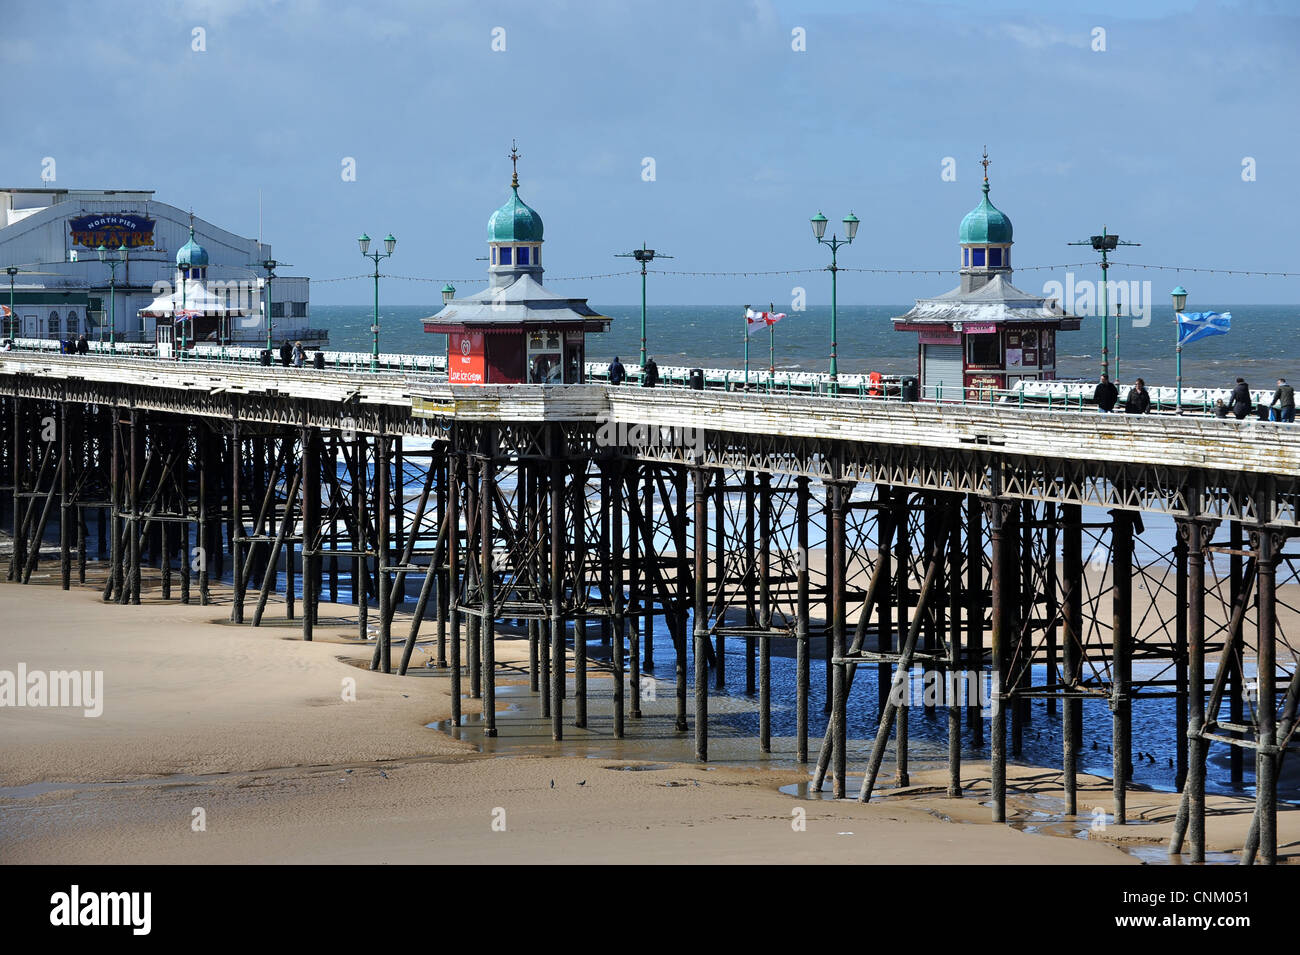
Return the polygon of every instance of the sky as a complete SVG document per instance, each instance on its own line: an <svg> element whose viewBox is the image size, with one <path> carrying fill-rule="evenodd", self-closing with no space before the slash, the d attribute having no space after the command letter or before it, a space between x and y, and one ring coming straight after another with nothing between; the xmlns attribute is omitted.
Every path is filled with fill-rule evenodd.
<svg viewBox="0 0 1300 955"><path fill-rule="evenodd" d="M1158 303L1180 282L1195 303L1290 303L1300 298L1300 276L1264 278L1139 270L1124 263L1300 271L1295 225L1300 208L1300 4L1285 0L1144 0L887 2L738 0L467 2L280 0L191 0L98 4L53 0L1 0L0 68L9 79L0 162L2 185L40 187L43 157L57 159L57 188L153 188L157 197L247 237L261 234L292 273L311 276L314 304L362 304L372 295L368 280L324 281L368 272L354 241L360 232L399 239L380 294L388 304L429 304L447 279L484 283L487 218L508 197L511 141L518 141L521 196L545 221L547 285L598 305L638 301L639 278L565 279L630 269L616 254L646 244L672 256L656 268L698 273L825 268L831 256L815 242L807 219L820 210L836 225L851 210L862 220L855 242L838 253L841 268L955 269L959 221L980 200L981 152L987 145L992 200L1015 224L1014 266L1092 262L1093 253L1067 244L1107 229L1142 246L1120 251L1110 277L1153 281ZM811 306L830 302L830 275L817 272L743 277L650 276L650 299L664 304L790 303L798 286ZM844 272L838 278L842 304L896 304L948 290L956 276ZM1018 271L1013 281L1028 292L1065 277L1060 271ZM1073 271L1083 280L1100 271L1087 264Z"/></svg>

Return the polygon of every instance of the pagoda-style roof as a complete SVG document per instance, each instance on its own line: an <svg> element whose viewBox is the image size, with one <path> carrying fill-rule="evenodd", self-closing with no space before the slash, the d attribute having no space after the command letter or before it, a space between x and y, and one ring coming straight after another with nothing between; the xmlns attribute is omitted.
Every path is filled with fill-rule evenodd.
<svg viewBox="0 0 1300 955"><path fill-rule="evenodd" d="M1076 330L1081 318L1066 313L1057 299L1025 292L1013 286L1005 273L996 273L978 289L963 292L960 287L937 297L916 300L914 307L905 314L894 319L895 327L902 330L912 326L921 327L959 323L992 324L1034 324L1051 323L1064 330Z"/></svg>
<svg viewBox="0 0 1300 955"><path fill-rule="evenodd" d="M530 274L523 274L505 288L487 287L468 297L454 299L436 314L423 319L425 332L445 332L469 326L492 327L579 325L588 331L605 331L611 321L610 317L599 314L588 305L586 299L564 297L548 290Z"/></svg>

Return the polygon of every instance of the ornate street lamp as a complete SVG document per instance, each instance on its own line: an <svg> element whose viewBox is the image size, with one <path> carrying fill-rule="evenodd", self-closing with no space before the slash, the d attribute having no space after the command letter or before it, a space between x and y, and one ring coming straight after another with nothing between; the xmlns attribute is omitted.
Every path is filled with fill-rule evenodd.
<svg viewBox="0 0 1300 955"><path fill-rule="evenodd" d="M104 244L100 244L96 251L100 262L110 265L110 334L109 338L110 352L115 352L115 277L116 269L119 264L125 264L127 260L127 252L125 246L120 246L116 255L110 256L109 251Z"/></svg>
<svg viewBox="0 0 1300 955"><path fill-rule="evenodd" d="M363 233L357 240L362 256L372 260L374 264L374 302L373 323L371 329L373 337L372 354L370 370L375 372L378 368L379 354L379 335L380 331L378 301L379 280L380 276L379 263L381 259L389 257L393 254L397 239L390 233L384 240L384 252L369 252L371 240L367 234Z"/></svg>
<svg viewBox="0 0 1300 955"><path fill-rule="evenodd" d="M444 304L448 304L454 299L456 291L454 287L449 283L441 289L442 300Z"/></svg>
<svg viewBox="0 0 1300 955"><path fill-rule="evenodd" d="M816 242L830 246L832 254L832 261L829 267L832 277L831 341L829 373L831 395L838 395L837 332L837 254L839 247L849 244L853 241L860 221L852 212L842 220L846 236L842 241L834 233L829 241L824 238L828 220L820 211L810 220Z"/></svg>

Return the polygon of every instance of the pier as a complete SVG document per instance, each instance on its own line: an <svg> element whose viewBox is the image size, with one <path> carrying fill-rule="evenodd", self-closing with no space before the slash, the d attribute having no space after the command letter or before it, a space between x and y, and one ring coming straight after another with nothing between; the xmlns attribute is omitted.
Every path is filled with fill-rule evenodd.
<svg viewBox="0 0 1300 955"><path fill-rule="evenodd" d="M76 356L17 351L0 354L0 516L13 537L8 581L28 583L56 529L59 583L101 586L106 604L140 604L145 566L159 567L159 598L207 604L215 579L232 577L231 622L259 626L275 602L310 641L320 599L351 591L362 640L376 627L372 669L405 674L418 639L436 640L436 664L452 675L455 706L463 693L483 700L484 733L497 735L495 635L508 622L528 632L530 686L539 694L555 740L588 721L587 653L593 640L608 646L616 678L612 707L616 737L641 716L640 679L656 624L672 634L676 730L693 738L696 759L709 760L710 690L721 681L725 647L743 643L747 689L759 699L758 751L771 749L772 646L790 640L796 653L797 758L838 796L872 799L891 743L894 780L907 784L910 702L889 692L916 666L951 686L972 670L989 676L990 707L952 693L947 701L949 795L962 795L962 739L987 735L995 821L1007 821L1007 761L1017 757L1037 699L1059 713L1067 812L1075 814L1082 702L1106 700L1112 713L1113 824L1126 825L1125 788L1148 728L1131 719L1134 699L1173 698L1182 806L1171 851L1203 862L1207 751L1229 746L1235 777L1248 753L1259 785L1245 861L1275 862L1278 767L1292 742L1300 691L1293 603L1300 518L1300 429L1187 415L1101 415L1075 404L901 402L896 397L569 385L451 386L425 355L374 373L337 361L323 369L270 367L208 355L183 362L99 354ZM876 680L878 735L859 766L845 736L855 680ZM1134 558L1152 515L1175 522L1176 542L1154 565ZM810 732L810 687L824 679L829 710L822 739ZM851 769L864 772L856 795L847 786Z"/></svg>

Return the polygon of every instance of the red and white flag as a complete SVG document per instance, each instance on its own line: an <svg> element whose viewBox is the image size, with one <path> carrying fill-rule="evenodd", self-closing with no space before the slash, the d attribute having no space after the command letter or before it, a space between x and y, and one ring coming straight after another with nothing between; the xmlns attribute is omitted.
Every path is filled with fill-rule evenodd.
<svg viewBox="0 0 1300 955"><path fill-rule="evenodd" d="M747 309L746 314L748 335L752 336L759 331L766 329L785 317L787 313L777 313Z"/></svg>

